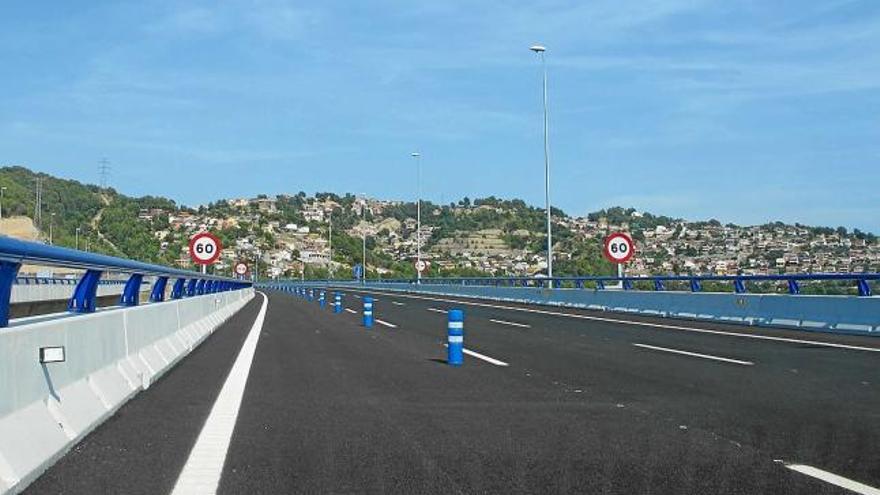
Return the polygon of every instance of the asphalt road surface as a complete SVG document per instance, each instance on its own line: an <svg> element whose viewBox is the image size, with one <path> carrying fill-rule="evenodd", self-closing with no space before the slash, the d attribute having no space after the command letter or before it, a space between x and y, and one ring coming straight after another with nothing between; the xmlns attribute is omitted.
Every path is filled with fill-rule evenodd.
<svg viewBox="0 0 880 495"><path fill-rule="evenodd" d="M368 330L361 326L361 293L343 289L346 311L339 314L284 292L258 296L172 371L126 405L32 485L26 493L164 493L194 491L226 493L713 493L875 493L880 484L880 341L875 339L620 315L546 307L374 292L376 325ZM465 364L459 369L445 364L446 311L452 307L465 310Z"/></svg>

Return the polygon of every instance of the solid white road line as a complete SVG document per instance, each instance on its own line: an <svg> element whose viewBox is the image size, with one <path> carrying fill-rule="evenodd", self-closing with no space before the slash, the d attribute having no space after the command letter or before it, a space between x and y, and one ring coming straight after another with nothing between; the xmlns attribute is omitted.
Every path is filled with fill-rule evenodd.
<svg viewBox="0 0 880 495"><path fill-rule="evenodd" d="M376 318L375 321L375 322L390 328L397 328L397 325L384 321L380 319Z"/></svg>
<svg viewBox="0 0 880 495"><path fill-rule="evenodd" d="M436 308L427 308L428 312L429 311L440 313L445 313L443 314L449 313L445 310L440 309Z"/></svg>
<svg viewBox="0 0 880 495"><path fill-rule="evenodd" d="M880 489L875 488L853 480L807 465L799 464L784 464L787 468L806 475L826 482L862 495L880 495Z"/></svg>
<svg viewBox="0 0 880 495"><path fill-rule="evenodd" d="M177 480L173 493L182 495L199 494L214 494L218 487L229 446L240 408L249 373L263 325L269 300L264 293L260 292L263 298L262 306L218 396L183 469Z"/></svg>
<svg viewBox="0 0 880 495"><path fill-rule="evenodd" d="M659 351L672 353L695 357L742 365L751 366L755 364L753 362L745 361L722 357L674 349L649 345L636 343L631 344L637 347Z"/></svg>
<svg viewBox="0 0 880 495"><path fill-rule="evenodd" d="M346 312L353 313L351 314L356 314L358 313L354 310L350 308L344 308Z"/></svg>
<svg viewBox="0 0 880 495"><path fill-rule="evenodd" d="M497 366L506 367L510 365L507 363L490 357L476 352L465 348L463 348L463 353L485 361ZM444 344L445 347L448 347L448 344Z"/></svg>
<svg viewBox="0 0 880 495"><path fill-rule="evenodd" d="M513 322L503 320L489 319L489 321L497 324L506 325L523 328L531 328L531 325Z"/></svg>
<svg viewBox="0 0 880 495"><path fill-rule="evenodd" d="M880 352L880 348L858 346L784 337L779 337L757 334L749 334L683 326L594 316L572 313L567 313L545 310L506 306L476 302L470 302L440 298L410 295L394 294L395 296L439 302L451 303L472 306L523 312L553 316L557 316L619 324L656 328L697 333L710 334L732 337L798 344L805 344L831 348L871 352Z"/></svg>

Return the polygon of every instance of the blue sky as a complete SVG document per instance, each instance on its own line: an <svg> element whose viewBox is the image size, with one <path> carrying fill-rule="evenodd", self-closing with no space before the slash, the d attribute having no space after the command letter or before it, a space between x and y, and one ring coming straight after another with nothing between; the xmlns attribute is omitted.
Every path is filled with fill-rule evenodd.
<svg viewBox="0 0 880 495"><path fill-rule="evenodd" d="M615 204L695 219L710 218L748 224L776 220L880 230L880 2L865 0L780 1L622 0L521 2L490 0L301 2L248 0L202 2L145 0L126 2L3 2L0 14L0 164L17 164L97 184L99 160L106 155L112 166L111 185L128 194L162 194L191 205L223 197L305 191L363 192L384 198L413 199L416 179L410 151L423 152L423 194L435 201L494 195L544 204L539 64L527 47L539 41L548 47L554 204L575 215Z"/></svg>

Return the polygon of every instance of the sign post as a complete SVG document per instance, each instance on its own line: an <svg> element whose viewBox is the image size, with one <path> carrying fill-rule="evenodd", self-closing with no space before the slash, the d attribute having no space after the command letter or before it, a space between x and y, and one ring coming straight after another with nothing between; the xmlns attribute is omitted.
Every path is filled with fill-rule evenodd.
<svg viewBox="0 0 880 495"><path fill-rule="evenodd" d="M201 232L191 238L189 244L189 251L192 261L197 264L202 266L202 273L205 274L207 265L213 264L219 259L222 249L222 243L218 237L208 232Z"/></svg>

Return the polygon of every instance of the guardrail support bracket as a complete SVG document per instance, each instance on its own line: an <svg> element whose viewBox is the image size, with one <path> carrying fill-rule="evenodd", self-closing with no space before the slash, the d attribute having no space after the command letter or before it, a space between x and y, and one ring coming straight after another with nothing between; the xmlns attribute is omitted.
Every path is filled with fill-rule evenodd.
<svg viewBox="0 0 880 495"><path fill-rule="evenodd" d="M151 292L150 299L151 302L163 302L165 297L165 293L168 279L168 277L163 277L159 276L155 281Z"/></svg>
<svg viewBox="0 0 880 495"><path fill-rule="evenodd" d="M10 299L12 287L19 271L21 264L7 261L0 261L0 327L8 327Z"/></svg>
<svg viewBox="0 0 880 495"><path fill-rule="evenodd" d="M143 274L132 274L127 281L120 299L120 304L124 306L137 306L139 303L139 295L143 280Z"/></svg>
<svg viewBox="0 0 880 495"><path fill-rule="evenodd" d="M102 272L97 270L87 270L76 286L74 293L68 304L68 311L79 313L90 313L96 311L96 298L97 288Z"/></svg>

